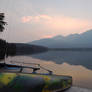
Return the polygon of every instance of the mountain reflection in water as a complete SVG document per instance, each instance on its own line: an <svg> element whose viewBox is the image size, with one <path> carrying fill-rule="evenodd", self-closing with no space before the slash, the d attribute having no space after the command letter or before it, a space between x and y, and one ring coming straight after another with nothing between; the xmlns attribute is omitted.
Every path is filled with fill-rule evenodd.
<svg viewBox="0 0 92 92"><path fill-rule="evenodd" d="M92 51L48 51L48 52L35 55L32 55L33 58L35 58L47 61L52 61L56 63L57 64L63 64L65 62L72 65L80 65L91 70L92 70Z"/></svg>
<svg viewBox="0 0 92 92"><path fill-rule="evenodd" d="M42 65L42 66L51 70L55 73L53 74L64 75L69 75L73 77L73 85L79 87L87 88L92 89L92 72L91 68L92 70L91 66L92 62L91 63L92 58L91 56L92 52L86 52L88 53L84 52L47 52L45 53L37 54L29 56L16 56L11 58L10 56L7 60L8 61L12 60L13 61L17 61L29 63L38 63Z"/></svg>

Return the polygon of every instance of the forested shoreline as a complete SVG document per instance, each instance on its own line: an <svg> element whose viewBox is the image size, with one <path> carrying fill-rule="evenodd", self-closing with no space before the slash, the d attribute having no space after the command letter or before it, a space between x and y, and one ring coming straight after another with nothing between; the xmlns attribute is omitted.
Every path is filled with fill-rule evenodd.
<svg viewBox="0 0 92 92"><path fill-rule="evenodd" d="M2 39L0 39L0 59L4 59L5 57L6 55L6 57L10 56L19 55L29 55L43 52L48 51L48 48L46 47L34 45L31 45L23 43L9 43Z"/></svg>
<svg viewBox="0 0 92 92"><path fill-rule="evenodd" d="M15 55L16 53L16 45L12 43L9 43L2 39L0 39L0 59L4 59L5 57L6 55L6 57Z"/></svg>

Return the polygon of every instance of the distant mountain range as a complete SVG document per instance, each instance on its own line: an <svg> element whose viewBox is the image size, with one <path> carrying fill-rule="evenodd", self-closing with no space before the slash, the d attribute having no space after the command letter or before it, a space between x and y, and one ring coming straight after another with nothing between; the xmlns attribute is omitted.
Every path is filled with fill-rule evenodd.
<svg viewBox="0 0 92 92"><path fill-rule="evenodd" d="M28 43L31 44L45 46L51 48L92 48L92 30L89 30L85 32L80 34L73 34L66 36L59 35L52 38L42 39L30 42Z"/></svg>

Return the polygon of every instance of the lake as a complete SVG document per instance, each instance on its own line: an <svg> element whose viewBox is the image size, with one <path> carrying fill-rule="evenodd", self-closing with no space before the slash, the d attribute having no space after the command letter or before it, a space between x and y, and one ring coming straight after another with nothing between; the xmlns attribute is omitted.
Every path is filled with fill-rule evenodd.
<svg viewBox="0 0 92 92"><path fill-rule="evenodd" d="M53 74L64 75L69 75L73 77L73 86L77 86L78 87L90 89L92 90L92 51L48 51L48 52L36 54L30 55L18 56L10 57L6 60L8 61L12 61L10 60L14 61L23 62L32 63L36 63L40 64L46 68L51 70L55 73Z"/></svg>

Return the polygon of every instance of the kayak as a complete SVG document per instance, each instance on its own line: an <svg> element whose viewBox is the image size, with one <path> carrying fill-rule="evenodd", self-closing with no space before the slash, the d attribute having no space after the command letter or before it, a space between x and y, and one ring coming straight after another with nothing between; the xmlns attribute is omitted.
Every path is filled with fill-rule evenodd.
<svg viewBox="0 0 92 92"><path fill-rule="evenodd" d="M34 70L33 73L26 73L22 72L23 67L24 68L28 68L25 66L14 65L6 64L7 65L1 64L0 69L1 69L0 74L0 92L56 92L65 90L71 87L72 85L72 78L71 76L67 76L59 75L51 74L51 72L50 70L48 74L35 73L37 72L34 72L40 68L27 67L32 69ZM21 68L19 69L21 70L16 72L11 70L16 70L18 70L16 69Z"/></svg>

